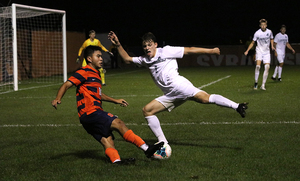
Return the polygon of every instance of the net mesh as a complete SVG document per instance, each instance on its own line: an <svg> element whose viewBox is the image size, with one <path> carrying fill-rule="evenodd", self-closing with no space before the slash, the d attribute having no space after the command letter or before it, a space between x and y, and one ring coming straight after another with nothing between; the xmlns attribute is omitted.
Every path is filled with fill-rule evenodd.
<svg viewBox="0 0 300 181"><path fill-rule="evenodd" d="M17 54L18 84L19 89L35 86L41 86L49 84L61 83L63 80L63 48L62 25L62 20L63 14L59 13L24 8L22 7L16 7L17 37ZM0 76L0 92L13 90L13 40L12 17L12 7L4 7L0 9L0 33L1 37L0 48L0 65L1 69Z"/></svg>

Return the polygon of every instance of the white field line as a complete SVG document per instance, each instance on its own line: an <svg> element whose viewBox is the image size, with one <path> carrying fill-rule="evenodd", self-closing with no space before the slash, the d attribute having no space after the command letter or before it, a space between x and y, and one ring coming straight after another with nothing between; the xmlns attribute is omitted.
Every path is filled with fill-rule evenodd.
<svg viewBox="0 0 300 181"><path fill-rule="evenodd" d="M233 122L197 122L199 123L193 122L187 122L167 123L161 123L162 126L176 126L181 125L179 126L190 125L272 125L291 124L296 125L300 124L300 121L287 121L271 122L257 121L259 122L246 121L242 121L240 122L237 121ZM3 124L5 125L0 125L0 128L22 127L77 127L82 125L80 124L35 124L37 125L29 124L13 124L15 125ZM138 124L136 123L126 123L126 125L135 126L147 126L147 123Z"/></svg>
<svg viewBox="0 0 300 181"><path fill-rule="evenodd" d="M20 89L17 91L26 90L40 88L53 86L57 85L61 85L63 83L58 83L56 84L51 84L42 86L38 86L26 88ZM138 70L127 72L116 74L110 74L106 76L108 77L113 76L126 74L133 73L145 70L143 68L142 70ZM5 94L10 93L15 91L11 90L10 91L2 92L0 92L0 96L1 94Z"/></svg>
<svg viewBox="0 0 300 181"><path fill-rule="evenodd" d="M228 76L223 77L215 81L209 83L201 86L197 88L202 89L203 88L211 85L223 80L228 78L232 75L228 75Z"/></svg>

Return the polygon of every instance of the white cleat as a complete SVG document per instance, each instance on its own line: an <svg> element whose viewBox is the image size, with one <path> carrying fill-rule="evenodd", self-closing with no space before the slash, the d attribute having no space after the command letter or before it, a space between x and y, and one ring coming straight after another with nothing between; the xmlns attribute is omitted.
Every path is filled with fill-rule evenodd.
<svg viewBox="0 0 300 181"><path fill-rule="evenodd" d="M266 90L265 86L261 86L260 89L265 91Z"/></svg>

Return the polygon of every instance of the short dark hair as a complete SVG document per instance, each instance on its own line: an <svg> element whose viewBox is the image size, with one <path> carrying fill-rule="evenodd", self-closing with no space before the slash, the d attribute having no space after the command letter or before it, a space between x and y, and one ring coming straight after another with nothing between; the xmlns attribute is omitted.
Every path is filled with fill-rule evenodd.
<svg viewBox="0 0 300 181"><path fill-rule="evenodd" d="M286 28L286 26L285 25L281 25L281 28Z"/></svg>
<svg viewBox="0 0 300 181"><path fill-rule="evenodd" d="M145 42L150 41L152 40L155 44L157 42L156 38L153 33L149 32L147 33L145 33L142 37L142 41L144 41L142 42L147 41Z"/></svg>
<svg viewBox="0 0 300 181"><path fill-rule="evenodd" d="M259 20L260 25L262 23L266 23L267 25L267 20L266 19L263 19Z"/></svg>
<svg viewBox="0 0 300 181"><path fill-rule="evenodd" d="M90 30L89 33L89 35L93 33L97 33L93 30Z"/></svg>
<svg viewBox="0 0 300 181"><path fill-rule="evenodd" d="M91 45L87 47L84 49L84 57L87 62L87 57L89 56L93 56L94 52L97 51L102 51L102 48L98 46L93 46Z"/></svg>

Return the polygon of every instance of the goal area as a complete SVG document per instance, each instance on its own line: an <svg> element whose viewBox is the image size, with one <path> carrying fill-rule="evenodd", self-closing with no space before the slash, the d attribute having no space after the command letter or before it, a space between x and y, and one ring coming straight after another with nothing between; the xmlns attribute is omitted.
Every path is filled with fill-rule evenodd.
<svg viewBox="0 0 300 181"><path fill-rule="evenodd" d="M67 80L67 63L66 40L66 15L65 11L30 6L17 4L12 4L12 6L4 7L0 8L0 90L0 94L2 93L37 87L43 87L61 83Z"/></svg>

